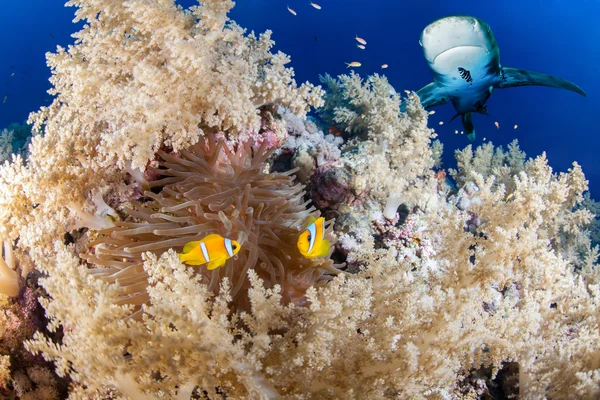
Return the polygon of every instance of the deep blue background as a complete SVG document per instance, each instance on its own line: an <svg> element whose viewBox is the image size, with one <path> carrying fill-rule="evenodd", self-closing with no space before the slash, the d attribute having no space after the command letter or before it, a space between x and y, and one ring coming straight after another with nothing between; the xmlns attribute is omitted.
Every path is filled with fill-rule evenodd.
<svg viewBox="0 0 600 400"><path fill-rule="evenodd" d="M474 144L482 144L483 138L504 145L517 138L529 157L546 151L551 165L558 171L565 171L575 159L583 166L593 194L600 194L600 166L597 155L599 140L597 123L600 119L600 84L597 78L600 73L600 2L595 0L504 0L500 1L400 0L315 0L323 9L317 10L310 6L308 0L253 0L239 2L229 16L244 27L259 33L271 28L277 49L290 55L298 80L318 83L318 75L327 72L332 75L349 72L344 62L359 61L363 66L355 70L364 76L381 71L380 64L390 64L385 73L396 90L415 90L432 81L418 42L422 29L435 19L452 14L467 14L481 18L491 26L500 47L502 65L542 72L572 80L588 93L587 99L568 91L549 88L527 87L495 91L488 104L489 117L480 115L474 117L478 137ZM71 23L74 9L63 7L63 0L31 0L26 2L1 0L0 27L0 102L8 95L5 103L0 103L0 128L25 119L30 112L49 102L50 96L46 94L50 72L45 63L44 52L55 50L57 43L64 46L72 42L70 34L79 29ZM445 146L444 159L446 167L453 165L453 150L469 143L466 137L454 134L455 129L461 130L460 120L446 123L455 112L450 104L437 108L430 121ZM367 50L359 50L353 37L357 34L367 40ZM183 6L197 4L191 0L180 0ZM298 13L294 16L286 10L286 3ZM494 121L499 121L500 129L495 128ZM446 121L442 127L437 124L440 120Z"/></svg>

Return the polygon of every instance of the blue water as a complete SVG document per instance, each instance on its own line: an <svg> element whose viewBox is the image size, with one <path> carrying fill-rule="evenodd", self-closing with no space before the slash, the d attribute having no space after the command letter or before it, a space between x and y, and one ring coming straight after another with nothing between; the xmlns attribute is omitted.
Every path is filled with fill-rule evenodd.
<svg viewBox="0 0 600 400"><path fill-rule="evenodd" d="M587 98L559 89L530 87L496 90L487 104L490 116L474 115L477 132L476 145L489 141L505 145L516 138L529 157L545 151L555 171L566 171L575 159L582 165L594 196L600 194L600 165L598 161L600 106L600 27L597 21L600 16L600 1L571 0L429 1L389 0L385 1L331 0L315 0L323 9L317 10L310 6L308 0L254 0L239 2L229 16L250 31L272 30L277 49L289 54L298 80L318 83L318 75L326 72L334 76L348 72L345 62L359 61L363 66L355 70L363 76L381 71L381 63L390 65L384 72L396 90L417 90L432 80L418 43L421 30L434 19L453 14L474 15L490 24L500 48L502 65L546 73L573 81L587 92ZM55 50L57 44L65 46L72 42L70 34L80 28L71 23L74 8L64 8L60 0L31 0L26 2L4 1L0 15L0 102L7 95L6 103L0 103L0 128L25 119L29 113L50 102L50 96L46 94L50 72L45 63L44 52ZM462 129L459 119L448 123L454 112L451 104L436 108L430 124L438 133L445 146L444 167L453 166L453 150L470 144L465 136L455 135L453 131ZM357 49L354 38L356 34L368 41L366 50ZM178 2L187 7L197 2L186 0ZM286 4L297 12L296 17L287 11ZM499 131L493 124L499 122Z"/></svg>

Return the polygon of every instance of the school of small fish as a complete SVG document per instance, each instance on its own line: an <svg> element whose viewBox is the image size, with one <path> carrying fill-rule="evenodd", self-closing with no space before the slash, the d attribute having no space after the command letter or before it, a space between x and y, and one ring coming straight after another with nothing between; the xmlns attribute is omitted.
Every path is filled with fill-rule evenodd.
<svg viewBox="0 0 600 400"><path fill-rule="evenodd" d="M362 50L366 50L367 41L355 34L355 39L358 43L356 47ZM347 67L357 68L362 66L361 62L355 61L351 61L353 62L346 63ZM318 4L311 1L310 0L309 5L318 10L321 10L322 7ZM292 15L297 16L297 12L288 5L286 5L287 9ZM388 68L388 64L382 64L380 69L384 69Z"/></svg>
<svg viewBox="0 0 600 400"><path fill-rule="evenodd" d="M191 241L185 244L182 251L178 256L181 262L191 265L206 265L207 270L213 270L225 266L228 260L236 255L240 250L242 246L236 241L222 236L218 234L210 234L198 241ZM309 215L298 237L296 245L301 255L306 258L315 258L328 256L332 247L329 241L325 237L326 233L325 220L323 217L315 218Z"/></svg>

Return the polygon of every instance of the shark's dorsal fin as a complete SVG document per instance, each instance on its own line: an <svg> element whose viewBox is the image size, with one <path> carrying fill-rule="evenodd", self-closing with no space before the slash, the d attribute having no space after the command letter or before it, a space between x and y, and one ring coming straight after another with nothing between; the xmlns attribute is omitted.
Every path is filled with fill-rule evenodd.
<svg viewBox="0 0 600 400"><path fill-rule="evenodd" d="M503 67L499 74L501 79L497 87L500 88L507 88L523 86L543 86L566 89L577 93L586 97L586 93L578 86L567 80L553 76L537 72L513 68Z"/></svg>

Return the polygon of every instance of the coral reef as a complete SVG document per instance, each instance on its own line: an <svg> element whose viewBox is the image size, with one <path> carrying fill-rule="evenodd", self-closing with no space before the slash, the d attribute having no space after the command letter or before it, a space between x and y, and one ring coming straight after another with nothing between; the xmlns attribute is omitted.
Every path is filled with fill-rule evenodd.
<svg viewBox="0 0 600 400"><path fill-rule="evenodd" d="M322 175L342 178L327 186L345 188L342 199L349 201L336 208L336 216L339 229L344 232L352 230L356 238L366 237L375 234L373 222L382 214L393 220L399 206L403 204L424 209L435 206L437 202L437 184L432 169L442 150L439 144L435 146L436 155L430 141L437 135L427 127L427 114L418 103L418 98L412 93L406 100L407 104L406 113L399 113L401 98L391 87L386 78L376 74L364 80L353 71L350 75L342 75L337 80L327 76L322 79L327 85L326 105L321 113L322 119L333 113L333 120L327 121L350 133L358 135L349 139L342 148L341 165L329 168L344 168L342 173L321 171Z"/></svg>
<svg viewBox="0 0 600 400"><path fill-rule="evenodd" d="M9 333L0 347L0 395L42 398L65 395L64 384L69 381L69 398L412 399L473 398L501 393L526 399L592 399L600 397L599 247L594 247L586 230L593 218L583 198L588 183L576 162L568 172L554 174L544 154L526 161L516 142L505 151L490 144L457 152L456 190L448 190L440 161L442 148L415 93L402 99L382 75L361 78L357 73L322 79L329 88L320 115L331 135L324 134L306 114L307 107L321 105L321 89L308 84L296 87L285 54L272 54L269 32L256 38L226 19L230 0L208 0L186 10L169 1L71 0L87 23L72 46L49 56L55 102L30 117L43 134L32 137L28 155L17 155L0 167L0 238L5 244L2 288L12 296L2 298L0 328ZM184 243L215 232L239 241L244 249L217 270L182 265L177 255ZM310 260L300 255L295 242L305 217L318 214L309 201L336 220L328 225L326 236L339 238L330 256ZM41 288L26 284L42 272ZM44 308L49 325L39 315L36 298ZM343 273L333 259L349 262ZM13 340L26 344L16 351ZM47 373L53 363L57 376Z"/></svg>
<svg viewBox="0 0 600 400"><path fill-rule="evenodd" d="M241 243L241 251L233 258L229 259L224 267L211 271L202 266L199 271L209 289L217 291L222 278L227 277L232 286L230 297L244 310L247 297L247 273L252 268L270 289L276 285L286 288L284 302L304 302L304 292L311 286L321 286L340 272L332 260L303 258L296 246L299 229L314 209L308 207L303 198L302 186L294 182L292 171L284 173L262 173L264 162L270 155L265 141L260 148L253 148L250 142L238 145L236 152L230 152L222 139L217 142L211 134L192 147L175 155L159 150L158 168L149 168L158 179L140 184L149 188L138 201L131 201L124 211L126 218L111 228L98 231L95 238L89 245L93 251L82 256L87 262L103 267L91 269L90 273L106 282L118 284L120 296L117 303L135 305L136 313L141 314L141 304L148 303L148 276L142 269L144 253L151 252L158 256L171 248L180 251L187 242L201 239L208 234L216 233ZM331 237L331 226L325 236Z"/></svg>
<svg viewBox="0 0 600 400"><path fill-rule="evenodd" d="M514 139L507 147L505 152L502 146L494 147L491 141L477 147L474 153L471 145L466 146L463 150L456 150L455 157L457 161L457 169L449 169L450 174L456 181L459 187L463 186L470 180L473 173L478 173L486 177L492 174L496 177L495 184L498 185L503 184L507 193L511 193L514 188L513 176L523 170L526 157L525 153L519 149L518 140Z"/></svg>

